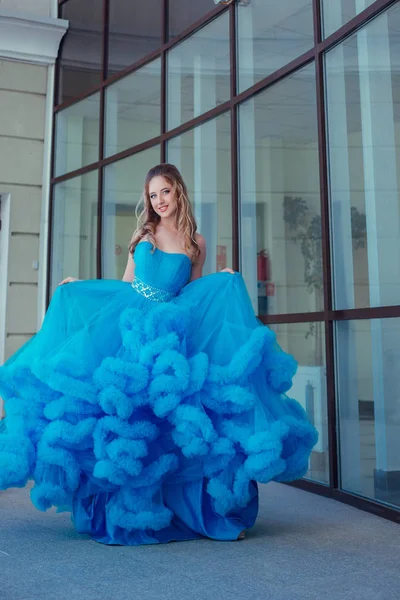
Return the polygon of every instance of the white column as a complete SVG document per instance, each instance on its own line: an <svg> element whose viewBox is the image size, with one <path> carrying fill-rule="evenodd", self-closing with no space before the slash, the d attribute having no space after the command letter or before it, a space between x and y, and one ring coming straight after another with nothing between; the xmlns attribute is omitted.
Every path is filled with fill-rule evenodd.
<svg viewBox="0 0 400 600"><path fill-rule="evenodd" d="M115 165L110 165L104 168L103 203L103 251L102 258L103 274L104 278L117 278L117 273L116 256L114 250L116 242L116 215L118 200L116 177L116 169ZM118 93L115 86L110 86L106 92L106 146L105 151L107 157L118 153Z"/></svg>
<svg viewBox="0 0 400 600"><path fill-rule="evenodd" d="M217 185L217 166L218 162L217 141L217 123L215 118L194 129L194 199L195 213L198 229L206 240L207 256L203 273L208 274L216 271L216 260L218 237L217 204L218 200ZM204 111L204 106L216 104L216 60L211 58L196 55L194 59L194 115L200 114Z"/></svg>
<svg viewBox="0 0 400 600"><path fill-rule="evenodd" d="M345 74L346 66L344 46L340 45L327 54L327 90L330 190L334 271L334 287L335 307L350 309L355 307L354 289L354 266L351 221L351 187L349 145L349 134L347 126L347 103ZM342 488L361 493L360 435L356 342L355 332L350 322L344 321L337 325L336 334L336 358L340 367L337 388L339 403L340 429L341 478ZM340 3L336 13L331 13L331 20L336 14L336 27L340 26L342 20Z"/></svg>
<svg viewBox="0 0 400 600"><path fill-rule="evenodd" d="M240 171L240 230L241 252L241 268L255 312L258 313L257 257L257 221L256 208L258 188L257 184L256 167L257 154L256 145L256 127L255 100L253 99L239 109L240 153L239 151ZM242 73L244 63L251 66L245 81L253 82L254 58L254 50L253 11L243 7L240 16L240 35L242 40L241 67Z"/></svg>

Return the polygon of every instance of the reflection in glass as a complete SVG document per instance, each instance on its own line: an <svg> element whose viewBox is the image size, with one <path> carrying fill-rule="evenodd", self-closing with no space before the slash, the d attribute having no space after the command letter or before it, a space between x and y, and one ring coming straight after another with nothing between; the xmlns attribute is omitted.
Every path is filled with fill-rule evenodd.
<svg viewBox="0 0 400 600"><path fill-rule="evenodd" d="M176 37L184 30L192 25L212 10L213 6L210 0L198 0L194 1L182 0L168 0L169 32L169 39Z"/></svg>
<svg viewBox="0 0 400 600"><path fill-rule="evenodd" d="M137 224L135 209L142 195L145 177L149 169L160 162L160 148L157 146L105 166L104 185L103 214L102 270L104 279L122 279L127 260L129 243Z"/></svg>
<svg viewBox="0 0 400 600"><path fill-rule="evenodd" d="M98 174L97 170L75 178L59 183L54 187L53 206L52 241L52 247L51 290L54 291L58 283L66 277L73 276L82 279L89 279L96 278L97 215L98 195Z"/></svg>
<svg viewBox="0 0 400 600"><path fill-rule="evenodd" d="M106 107L105 150L106 156L110 156L154 137L160 135L160 97L161 75L161 60L157 60L138 70L108 87L106 91Z"/></svg>
<svg viewBox="0 0 400 600"><path fill-rule="evenodd" d="M80 96L84 92L93 88L100 83L102 75L101 71L102 59L102 22L103 16L102 3L97 0L70 0L61 6L61 17L69 21L69 27L62 43L59 64L59 76L58 103L64 102Z"/></svg>
<svg viewBox="0 0 400 600"><path fill-rule="evenodd" d="M375 0L322 0L323 25L324 35L325 38L333 33L369 6L374 3Z"/></svg>
<svg viewBox="0 0 400 600"><path fill-rule="evenodd" d="M384 502L400 506L400 372L398 366L400 362L400 318L337 322L336 327L337 387L339 411L340 452L341 460L341 486L344 490Z"/></svg>
<svg viewBox="0 0 400 600"><path fill-rule="evenodd" d="M239 91L241 92L311 49L314 45L312 0L286 0L282 3L275 0L252 0L247 3L239 3L237 7L238 25L238 43Z"/></svg>
<svg viewBox="0 0 400 600"><path fill-rule="evenodd" d="M108 67L108 75L122 70L126 67L132 65L161 46L161 30L162 0L128 0L110 0Z"/></svg>
<svg viewBox="0 0 400 600"><path fill-rule="evenodd" d="M396 5L370 22L355 34L327 53L326 60L328 136L334 275L334 299L336 309L398 305L400 298L400 261L392 258L400 256L400 196L399 192L400 128L400 90L398 83L400 72L398 57L398 31L400 27L400 5Z"/></svg>
<svg viewBox="0 0 400 600"><path fill-rule="evenodd" d="M321 310L323 305L321 226L317 127L314 65L310 65L264 91L240 106L239 114L240 134L241 255L242 269L255 311L259 314L282 314L294 312L311 312Z"/></svg>
<svg viewBox="0 0 400 600"><path fill-rule="evenodd" d="M203 271L204 275L215 272L232 265L232 217L231 194L231 157L230 152L231 144L230 115L225 113L217 118L206 123L169 141L167 150L168 154L168 161L176 165L180 170L188 188L189 196L194 208L194 212L199 232L205 237L207 248L207 257Z"/></svg>
<svg viewBox="0 0 400 600"><path fill-rule="evenodd" d="M168 86L167 90L168 114L168 129L172 129L228 100L230 96L230 57L229 34L229 15L226 11L219 17L184 41L173 48L168 54L167 74Z"/></svg>
<svg viewBox="0 0 400 600"><path fill-rule="evenodd" d="M305 323L272 325L271 327L276 333L279 344L285 351L293 355L298 362L298 369L293 381L293 385L288 394L299 402L306 412L309 419L319 432L319 439L311 454L309 462L309 469L305 477L311 480L329 484L329 455L328 432L326 376L325 343L324 322Z"/></svg>
<svg viewBox="0 0 400 600"><path fill-rule="evenodd" d="M99 160L99 141L100 97L99 93L97 93L57 113L56 120L56 137L55 142L56 146L55 161L55 176L60 176L64 174L75 170Z"/></svg>

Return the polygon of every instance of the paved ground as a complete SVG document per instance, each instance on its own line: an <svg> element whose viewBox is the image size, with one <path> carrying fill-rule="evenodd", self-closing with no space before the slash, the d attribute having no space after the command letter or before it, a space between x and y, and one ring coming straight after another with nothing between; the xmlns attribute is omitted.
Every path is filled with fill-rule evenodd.
<svg viewBox="0 0 400 600"><path fill-rule="evenodd" d="M204 540L155 546L130 547L109 547L100 545L75 533L66 514L40 513L31 506L26 489L0 492L0 599L5 600L198 600L398 600L400 596L400 527L395 524L339 503L278 484L262 485L260 515L256 525L244 541L223 543Z"/></svg>

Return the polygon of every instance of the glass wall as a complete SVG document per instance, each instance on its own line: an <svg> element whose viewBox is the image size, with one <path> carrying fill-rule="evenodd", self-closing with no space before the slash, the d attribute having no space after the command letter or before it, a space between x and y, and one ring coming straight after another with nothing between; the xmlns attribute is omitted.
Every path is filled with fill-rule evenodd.
<svg viewBox="0 0 400 600"><path fill-rule="evenodd" d="M328 133L329 137L331 199L335 289L335 307L341 309L398 305L400 297L400 261L391 258L400 255L400 111L400 90L398 83L400 72L398 30L400 26L400 6L396 5L393 9L379 16L326 55Z"/></svg>
<svg viewBox="0 0 400 600"><path fill-rule="evenodd" d="M102 78L102 46L103 12L102 2L98 0L69 0L60 7L60 16L69 21L68 31L62 43L59 61L58 101L59 103L71 100L87 90L99 84Z"/></svg>
<svg viewBox="0 0 400 600"><path fill-rule="evenodd" d="M256 312L261 315L283 313L315 312L321 310L323 301L321 219L317 132L315 67L311 64L239 106L240 141L241 247L241 259L242 271Z"/></svg>
<svg viewBox="0 0 400 600"><path fill-rule="evenodd" d="M393 8L379 15L326 54L327 104L330 198L332 233L334 300L334 308L349 310L374 307L378 317L380 308L400 305L400 213L399 187L400 165L400 89L398 84L400 72L399 48L400 5L396 3ZM400 397L396 366L400 354L399 319L376 319L341 321L336 323L336 368L340 431L341 480L343 489L400 506Z"/></svg>
<svg viewBox="0 0 400 600"><path fill-rule="evenodd" d="M361 12L374 3L374 0L322 0L323 26L324 36L327 37L333 33Z"/></svg>
<svg viewBox="0 0 400 600"><path fill-rule="evenodd" d="M76 103L60 112L56 116L56 133L55 142L56 146L55 159L55 175L60 176L95 162L99 160L99 134L100 112L100 94L96 93L81 101Z"/></svg>
<svg viewBox="0 0 400 600"><path fill-rule="evenodd" d="M339 407L341 486L345 490L381 501L400 506L400 377L398 365L400 364L400 318L347 321L338 322L336 326L338 394Z"/></svg>
<svg viewBox="0 0 400 600"><path fill-rule="evenodd" d="M109 4L108 47L108 75L120 71L136 62L160 47L161 41L162 0L146 0L146 6L144 11L143 0L110 0Z"/></svg>
<svg viewBox="0 0 400 600"><path fill-rule="evenodd" d="M60 4L60 15L71 21L58 62L58 93L55 110L55 153L52 184L51 287L65 276L121 278L125 268L129 242L136 225L135 211L148 169L164 160L177 165L186 181L200 233L205 237L207 246L206 274L231 266L242 271L258 319L275 330L282 348L295 356L299 365L290 394L301 403L320 435L301 486L343 499L348 494L365 509L379 501L388 516L400 509L400 402L397 378L400 331L400 85L400 2L364 0L242 0L216 6L211 0L132 0L67 0Z"/></svg>
<svg viewBox="0 0 400 600"><path fill-rule="evenodd" d="M314 38L312 0L286 0L280 3L273 0L252 0L250 8L247 3L238 4L238 51L239 91L243 91L309 50L314 46Z"/></svg>
<svg viewBox="0 0 400 600"><path fill-rule="evenodd" d="M277 338L281 346L295 357L298 362L298 368L293 381L293 385L288 394L299 402L307 414L309 419L319 432L319 439L310 456L308 472L305 477L310 480L316 481L325 484L329 484L329 452L328 429L326 371L325 342L324 322L277 324L271 326L277 334Z"/></svg>
<svg viewBox="0 0 400 600"><path fill-rule="evenodd" d="M105 144L105 156L111 156L128 148L139 144L147 140L160 135L161 69L161 62L159 58L108 87L106 91Z"/></svg>
<svg viewBox="0 0 400 600"><path fill-rule="evenodd" d="M126 265L130 240L137 225L137 220L135 214L136 208L142 195L144 178L145 173L160 161L160 148L157 146L131 156L106 166L104 171L103 230L102 261L103 277L111 279L122 279Z"/></svg>
<svg viewBox="0 0 400 600"><path fill-rule="evenodd" d="M176 138L171 139L168 144L168 161L176 165L185 175L185 180L193 206L198 229L206 240L207 252L206 262L204 266L204 273L208 274L232 266L232 222L231 177L231 144L230 115L225 113L219 117L189 131Z"/></svg>
<svg viewBox="0 0 400 600"><path fill-rule="evenodd" d="M230 96L230 66L229 23L228 13L225 13L216 19L189 38L173 48L168 55L168 101L167 105L168 113L168 129L172 129L228 100Z"/></svg>
<svg viewBox="0 0 400 600"><path fill-rule="evenodd" d="M51 283L52 292L60 281L69 276L85 279L96 278L97 219L98 178L96 170L85 175L73 178L55 185L53 196L52 258Z"/></svg>

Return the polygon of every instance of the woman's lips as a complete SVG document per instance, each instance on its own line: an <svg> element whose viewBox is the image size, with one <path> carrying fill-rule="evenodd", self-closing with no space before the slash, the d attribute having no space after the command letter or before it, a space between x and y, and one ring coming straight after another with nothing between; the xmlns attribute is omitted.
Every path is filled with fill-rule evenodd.
<svg viewBox="0 0 400 600"><path fill-rule="evenodd" d="M157 209L161 212L165 212L168 208L168 205L166 206L159 207L159 209Z"/></svg>

